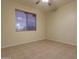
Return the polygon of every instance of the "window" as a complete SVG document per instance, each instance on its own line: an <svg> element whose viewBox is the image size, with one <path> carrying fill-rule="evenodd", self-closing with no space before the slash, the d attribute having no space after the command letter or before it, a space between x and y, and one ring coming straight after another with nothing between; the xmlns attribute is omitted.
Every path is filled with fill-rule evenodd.
<svg viewBox="0 0 79 59"><path fill-rule="evenodd" d="M19 10L16 9L16 31L35 31L36 29L36 15L32 13L26 12Z"/></svg>

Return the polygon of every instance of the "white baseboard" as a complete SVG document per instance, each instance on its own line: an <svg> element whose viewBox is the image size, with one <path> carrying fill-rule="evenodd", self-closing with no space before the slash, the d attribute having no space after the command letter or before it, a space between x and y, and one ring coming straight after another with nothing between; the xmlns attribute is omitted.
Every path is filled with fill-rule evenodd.
<svg viewBox="0 0 79 59"><path fill-rule="evenodd" d="M65 44L72 45L73 46L77 46L77 44L67 43L69 42L60 41L51 39L47 39L49 40L59 42Z"/></svg>
<svg viewBox="0 0 79 59"><path fill-rule="evenodd" d="M0 48L6 48L14 46L20 45L33 42L41 40L45 40L43 39L39 39L37 40L32 40L27 42L23 42L16 44L7 45Z"/></svg>

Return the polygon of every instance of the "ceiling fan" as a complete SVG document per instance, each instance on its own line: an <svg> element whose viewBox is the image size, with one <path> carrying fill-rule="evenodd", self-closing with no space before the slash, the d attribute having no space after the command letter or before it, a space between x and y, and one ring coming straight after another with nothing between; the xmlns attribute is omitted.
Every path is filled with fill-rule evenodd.
<svg viewBox="0 0 79 59"><path fill-rule="evenodd" d="M50 6L51 6L51 2L50 4L49 0L39 0L35 3L38 4L41 2L41 1L48 4Z"/></svg>

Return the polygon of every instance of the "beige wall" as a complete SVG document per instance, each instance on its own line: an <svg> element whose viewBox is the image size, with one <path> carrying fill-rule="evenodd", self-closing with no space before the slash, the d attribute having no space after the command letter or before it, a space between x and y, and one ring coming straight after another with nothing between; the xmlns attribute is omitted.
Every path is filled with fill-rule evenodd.
<svg viewBox="0 0 79 59"><path fill-rule="evenodd" d="M48 14L47 25L47 39L53 40L65 43L69 44L76 45L77 38L76 36L77 32L76 34L77 28L76 29L77 24L76 26L77 22L76 24L77 20L76 22L77 18L77 14L76 16L77 10L75 9L77 9L76 5L76 1L74 1L68 4L64 5L57 10L56 11L52 11Z"/></svg>
<svg viewBox="0 0 79 59"><path fill-rule="evenodd" d="M1 18L2 24L2 38L1 42L2 48L10 46L14 46L20 44L22 44L34 41L45 39L45 18L44 20L45 16L44 18L44 13L34 8L32 8L28 6L18 3L13 0L14 1L8 0L2 0L2 20ZM35 31L30 31L20 32L16 32L16 26L15 28L16 23L15 14L15 8L30 12L35 13L37 16L37 21L36 19L37 24L36 27L37 25L37 30Z"/></svg>
<svg viewBox="0 0 79 59"><path fill-rule="evenodd" d="M76 8L77 10L76 6L76 2L75 1L65 5L59 8L57 9L59 10L48 12L50 13L44 13L41 11L35 8L32 8L28 6L22 4L14 1L14 0L13 1L9 0L2 0L2 9L1 7L2 11L1 10L2 14L2 18L1 20L2 26L1 30L2 28L1 42L2 48L6 47L13 46L26 43L39 40L46 39L53 40L66 43L69 44L76 45L76 17L77 19L76 12ZM15 13L15 8L30 12L35 13L36 13L37 17L37 26L36 24L37 28L37 31L30 31L20 32L16 32L16 26L15 28L16 24Z"/></svg>

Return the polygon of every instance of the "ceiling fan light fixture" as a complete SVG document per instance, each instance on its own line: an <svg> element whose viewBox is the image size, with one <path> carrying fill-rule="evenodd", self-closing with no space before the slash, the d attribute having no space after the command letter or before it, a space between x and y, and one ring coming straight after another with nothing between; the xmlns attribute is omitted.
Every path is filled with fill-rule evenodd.
<svg viewBox="0 0 79 59"><path fill-rule="evenodd" d="M42 0L42 2L47 3L50 1L48 0Z"/></svg>

